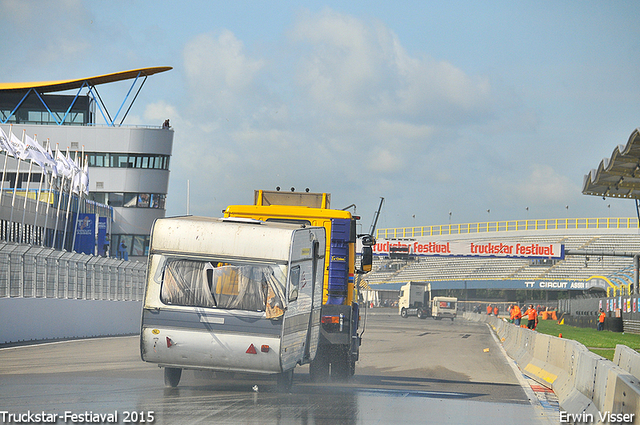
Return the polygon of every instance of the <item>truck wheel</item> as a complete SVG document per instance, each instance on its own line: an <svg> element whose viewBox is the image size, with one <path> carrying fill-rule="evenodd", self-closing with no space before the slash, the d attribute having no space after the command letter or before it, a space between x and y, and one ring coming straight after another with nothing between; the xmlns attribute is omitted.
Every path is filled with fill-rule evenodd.
<svg viewBox="0 0 640 425"><path fill-rule="evenodd" d="M293 379L294 369L290 369L290 370L277 374L277 388L278 392L290 392L292 388L293 383Z"/></svg>
<svg viewBox="0 0 640 425"><path fill-rule="evenodd" d="M408 317L407 310L404 308L402 308L401 312L401 316L402 318L406 318Z"/></svg>
<svg viewBox="0 0 640 425"><path fill-rule="evenodd" d="M182 369L180 368L175 368L165 367L164 372L164 380L165 386L174 388L178 386L181 377Z"/></svg>
<svg viewBox="0 0 640 425"><path fill-rule="evenodd" d="M426 315L424 313L420 308L417 313L417 317L420 319L426 319Z"/></svg>
<svg viewBox="0 0 640 425"><path fill-rule="evenodd" d="M324 347L325 346L319 346L314 360L310 363L309 368L310 380L313 382L324 382L328 381L329 375L329 358Z"/></svg>
<svg viewBox="0 0 640 425"><path fill-rule="evenodd" d="M352 361L347 349L345 350L341 349L336 351L338 352L331 358L331 375L332 379L337 380L343 381L348 380L352 376L354 372L353 367L356 365Z"/></svg>

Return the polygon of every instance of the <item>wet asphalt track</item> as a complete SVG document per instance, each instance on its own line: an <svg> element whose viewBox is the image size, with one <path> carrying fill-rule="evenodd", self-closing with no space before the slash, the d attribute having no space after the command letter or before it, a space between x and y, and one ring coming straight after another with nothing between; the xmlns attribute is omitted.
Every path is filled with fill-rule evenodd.
<svg viewBox="0 0 640 425"><path fill-rule="evenodd" d="M117 411L119 423L139 423L152 415L156 424L424 424L509 424L526 422L530 425L552 423L539 406L532 401L485 325L460 319L436 321L432 319L400 318L395 310L373 310L368 314L365 335L355 376L348 382L310 383L306 366L296 368L292 394L277 393L274 378L236 374L232 376L190 371L185 372L178 388L164 388L162 372L157 366L140 361L137 337L103 338L0 349L0 420L9 413L59 415L56 423L65 423L64 414L68 412L66 423L76 423L85 412L108 415L101 423L107 423Z"/></svg>

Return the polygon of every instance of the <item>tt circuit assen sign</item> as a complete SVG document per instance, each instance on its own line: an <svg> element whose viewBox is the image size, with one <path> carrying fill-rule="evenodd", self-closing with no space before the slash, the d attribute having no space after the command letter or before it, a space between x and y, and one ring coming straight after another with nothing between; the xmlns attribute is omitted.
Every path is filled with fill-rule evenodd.
<svg viewBox="0 0 640 425"><path fill-rule="evenodd" d="M539 258L558 259L564 259L564 244L547 244L510 242L487 242L451 241L447 242L418 240L394 240L378 239L373 248L374 255L387 255L401 250L415 256L456 256L481 257Z"/></svg>

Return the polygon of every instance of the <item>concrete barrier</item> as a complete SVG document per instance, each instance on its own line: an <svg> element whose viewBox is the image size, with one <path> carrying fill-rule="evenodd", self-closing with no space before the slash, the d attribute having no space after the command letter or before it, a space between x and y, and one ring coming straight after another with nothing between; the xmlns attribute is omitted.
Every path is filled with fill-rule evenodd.
<svg viewBox="0 0 640 425"><path fill-rule="evenodd" d="M543 334L513 325L497 317L470 313L465 313L464 317L469 320L487 323L494 329L508 355L514 359L523 373L545 386L551 388L557 396L562 410L572 414L591 415L595 423L624 422L634 422L640 418L640 354L625 346L617 346L613 363L591 352L583 345L575 341ZM627 416L606 416L610 414Z"/></svg>
<svg viewBox="0 0 640 425"><path fill-rule="evenodd" d="M136 334L140 332L140 324L142 301L83 300L46 298L0 298L0 344L20 342L117 335Z"/></svg>
<svg viewBox="0 0 640 425"><path fill-rule="evenodd" d="M617 345L615 350L613 363L632 375L639 379L640 379L640 354L634 350L626 346L622 345Z"/></svg>

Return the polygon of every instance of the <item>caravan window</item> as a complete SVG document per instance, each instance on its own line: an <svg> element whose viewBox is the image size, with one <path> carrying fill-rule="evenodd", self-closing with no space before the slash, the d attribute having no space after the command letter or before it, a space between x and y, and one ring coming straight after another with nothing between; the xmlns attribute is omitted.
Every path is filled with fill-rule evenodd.
<svg viewBox="0 0 640 425"><path fill-rule="evenodd" d="M268 318L280 317L284 312L284 290L286 283L286 267L278 265L232 264L213 261L199 261L184 259L167 259L162 268L161 285L161 301L166 304L172 305L256 311L265 311Z"/></svg>

